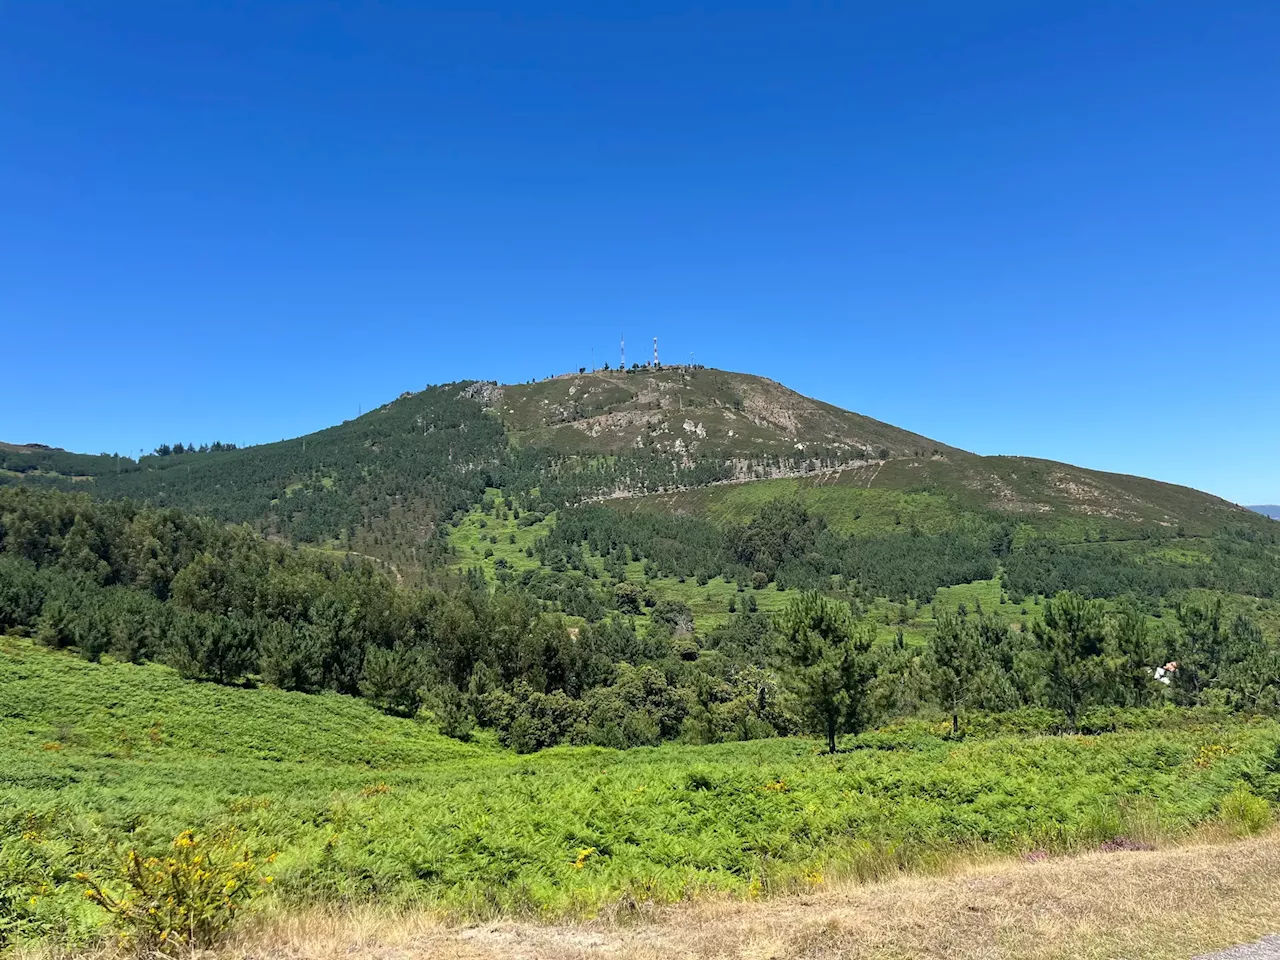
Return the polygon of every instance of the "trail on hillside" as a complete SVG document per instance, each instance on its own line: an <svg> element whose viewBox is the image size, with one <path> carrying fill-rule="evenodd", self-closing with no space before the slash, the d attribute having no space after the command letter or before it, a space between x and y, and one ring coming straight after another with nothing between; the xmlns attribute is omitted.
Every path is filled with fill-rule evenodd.
<svg viewBox="0 0 1280 960"><path fill-rule="evenodd" d="M1280 930L1280 835L1259 840L1146 852L1095 853L1073 858L987 864L944 877L910 877L877 884L755 902L723 901L617 911L613 917L580 924L493 922L460 927L437 924L422 916L394 917L383 914L294 917L246 937L235 949L238 956L363 958L369 960L582 960L605 957L620 960L830 960L838 958L944 958L948 960L1187 957L1257 940Z"/></svg>
<svg viewBox="0 0 1280 960"><path fill-rule="evenodd" d="M854 472L871 464L861 462L854 465L846 464L830 467L817 467L806 470L776 470L765 476L743 476L709 481L695 486L677 485L654 490L619 489L606 494L598 494L581 498L579 504L594 503L623 499L636 499L682 493L709 487L736 485L779 479L812 479L822 483L835 483L843 472ZM873 480L886 461L874 461L877 469L871 478Z"/></svg>

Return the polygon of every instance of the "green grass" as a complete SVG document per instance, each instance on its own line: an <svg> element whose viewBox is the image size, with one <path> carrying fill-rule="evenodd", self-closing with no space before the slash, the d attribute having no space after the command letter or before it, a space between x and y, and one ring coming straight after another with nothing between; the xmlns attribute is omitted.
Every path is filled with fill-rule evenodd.
<svg viewBox="0 0 1280 960"><path fill-rule="evenodd" d="M808 510L825 518L832 528L849 535L880 536L916 530L931 534L949 531L979 521L957 508L950 498L941 494L865 488L865 484L874 472L872 467L813 478L785 478L705 487L669 494L658 494L617 503L617 508L663 513L676 512L701 516L720 524L745 524L758 515L766 504L780 498L797 498Z"/></svg>
<svg viewBox="0 0 1280 960"><path fill-rule="evenodd" d="M628 579L649 589L658 600L674 600L686 603L693 613L696 627L702 635L727 621L734 615L729 610L730 599L734 601L738 613L747 610L748 597L755 597L759 612L769 614L780 612L793 599L800 594L797 590L778 591L771 583L767 588L759 590L749 588L739 593L736 583L718 577L709 579L705 585L700 585L695 578L688 578L682 583L675 577L644 581L643 563L632 563L627 566ZM647 622L647 617L637 618L638 622Z"/></svg>
<svg viewBox="0 0 1280 960"><path fill-rule="evenodd" d="M518 572L540 566L537 556L529 558L524 551L548 533L554 524L554 514L536 523L521 527L510 510L502 510L502 516L496 517L477 506L467 513L456 528L450 530L448 536L449 542L456 552L449 563L456 569L481 568L491 583L496 579L499 558L505 560L509 569Z"/></svg>
<svg viewBox="0 0 1280 960"><path fill-rule="evenodd" d="M919 529L925 533L988 528L998 519L1016 524L1018 544L1034 537L1049 537L1063 543L1120 542L1150 535L1168 539L1179 533L1191 538L1210 536L1228 527L1246 527L1270 535L1274 522L1200 491L1148 479L1100 472L1055 462L1013 457L981 457L953 450L943 458L902 456L887 462L809 477L726 484L612 502L616 509L684 513L723 523L744 523L755 517L766 503L781 496L794 496L840 531L852 535L875 536Z"/></svg>
<svg viewBox="0 0 1280 960"><path fill-rule="evenodd" d="M358 699L219 687L180 680L164 667L88 663L9 638L0 642L0 856L10 883L24 884L18 931L74 940L90 935L102 919L83 898L73 872L105 873L125 849L160 850L180 829L234 826L261 850L280 850L272 896L277 905L335 901L436 904L468 915L499 912L586 913L626 895L665 901L716 891L794 889L809 872L867 875L974 848L1071 850L1140 829L1175 837L1216 816L1219 802L1241 784L1274 802L1280 785L1280 725L1169 711L1132 714L1129 720L1150 728L1080 738L995 734L954 742L924 722L849 739L836 757L823 756L813 740L783 739L702 747L675 745L621 752L597 748L560 748L521 758L490 745L461 744L441 737L426 723L385 717Z"/></svg>

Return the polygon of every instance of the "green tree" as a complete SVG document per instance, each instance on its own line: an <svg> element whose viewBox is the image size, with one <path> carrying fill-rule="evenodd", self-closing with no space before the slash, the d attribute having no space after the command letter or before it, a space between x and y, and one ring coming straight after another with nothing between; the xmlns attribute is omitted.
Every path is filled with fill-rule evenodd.
<svg viewBox="0 0 1280 960"><path fill-rule="evenodd" d="M1203 702L1216 683L1225 643L1222 619L1221 599L1215 599L1211 604L1203 605L1190 603L1178 605L1177 614L1181 629L1176 648L1178 668L1174 675L1174 694L1178 702L1189 706Z"/></svg>
<svg viewBox="0 0 1280 960"><path fill-rule="evenodd" d="M1155 638L1151 634L1146 617L1134 606L1130 604L1124 606L1109 619L1106 646L1112 700L1118 704L1128 706L1145 706L1151 703L1159 688L1152 671L1161 662Z"/></svg>
<svg viewBox="0 0 1280 960"><path fill-rule="evenodd" d="M815 591L809 591L792 601L779 617L778 628L784 672L788 684L813 728L825 735L829 752L835 753L838 733L861 731L867 719L868 685L873 669L870 654L874 632L870 624L855 622L847 604L827 598Z"/></svg>
<svg viewBox="0 0 1280 960"><path fill-rule="evenodd" d="M1265 638L1260 628L1251 618L1240 613L1233 621L1227 632L1220 673L1222 690L1232 706L1238 709L1274 713L1280 710L1280 648Z"/></svg>
<svg viewBox="0 0 1280 960"><path fill-rule="evenodd" d="M970 699L983 668L983 658L976 627L966 618L945 612L938 620L935 634L930 645L930 668L941 704L951 714L953 735L959 733L961 712Z"/></svg>
<svg viewBox="0 0 1280 960"><path fill-rule="evenodd" d="M308 623L296 627L284 621L277 620L271 622L264 631L260 641L260 653L259 670L264 681L286 690L309 692L319 689L323 680L325 647L322 635Z"/></svg>
<svg viewBox="0 0 1280 960"><path fill-rule="evenodd" d="M1043 620L1033 623L1033 634L1045 658L1046 670L1046 684L1045 695L1048 703L1066 713L1069 729L1076 730L1080 711L1097 697L1106 673L1105 643L1106 631L1103 605L1099 601L1089 600L1070 592L1063 592L1046 602Z"/></svg>
<svg viewBox="0 0 1280 960"><path fill-rule="evenodd" d="M361 694L385 712L408 717L416 716L423 703L423 686L427 679L427 669L424 658L419 650L403 646L390 649L371 647L366 651L359 686Z"/></svg>
<svg viewBox="0 0 1280 960"><path fill-rule="evenodd" d="M257 628L249 623L209 614L181 610L172 617L164 643L164 659L186 677L196 679L210 679L223 684L235 683L251 670L257 658Z"/></svg>
<svg viewBox="0 0 1280 960"><path fill-rule="evenodd" d="M433 693L431 707L439 732L446 736L463 741L469 740L476 722L471 697L451 684L442 684Z"/></svg>

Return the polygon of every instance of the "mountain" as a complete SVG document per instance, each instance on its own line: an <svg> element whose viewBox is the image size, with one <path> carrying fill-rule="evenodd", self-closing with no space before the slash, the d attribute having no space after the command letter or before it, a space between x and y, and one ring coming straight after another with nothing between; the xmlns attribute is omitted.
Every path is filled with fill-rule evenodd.
<svg viewBox="0 0 1280 960"><path fill-rule="evenodd" d="M264 534L368 553L409 567L425 565L439 554L441 522L466 512L494 487L549 511L595 498L627 511L699 516L719 522L746 522L778 495L794 497L851 534L947 529L1002 519L1025 531L1069 542L1211 535L1233 526L1262 530L1268 524L1258 514L1190 488L1031 458L982 456L798 394L767 378L697 366L567 374L526 385L465 381L410 391L359 418L291 440L244 448L128 458L74 454L37 445L0 445L0 482L30 482L86 491L100 497L128 497L253 526Z"/></svg>
<svg viewBox="0 0 1280 960"><path fill-rule="evenodd" d="M1253 505L1246 508L1270 518L1280 520L1280 505Z"/></svg>
<svg viewBox="0 0 1280 960"><path fill-rule="evenodd" d="M1067 525L1130 536L1134 527L1205 535L1231 523L1257 523L1246 509L1194 489L1133 476L1096 471L1047 460L1010 456L982 456L801 395L763 377L717 370L676 368L651 371L566 375L531 384L506 387L493 399L514 442L579 455L611 455L642 450L677 459L710 458L732 466L711 491L613 490L615 499L651 494L656 509L715 514L718 501L760 501L762 491L786 492L831 509L867 489L948 498L953 512L994 512L1041 528ZM720 489L721 483L782 478L791 482L768 482L748 493Z"/></svg>
<svg viewBox="0 0 1280 960"><path fill-rule="evenodd" d="M703 368L674 367L633 372L607 371L557 377L531 384L503 387L499 402L503 421L516 441L574 453L618 453L643 449L663 454L745 460L765 459L855 462L959 452L927 437L803 396L765 377Z"/></svg>

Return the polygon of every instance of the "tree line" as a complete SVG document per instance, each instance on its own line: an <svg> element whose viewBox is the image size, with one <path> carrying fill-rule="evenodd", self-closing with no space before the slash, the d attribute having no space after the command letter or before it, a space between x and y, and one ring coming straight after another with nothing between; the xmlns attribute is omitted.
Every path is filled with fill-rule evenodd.
<svg viewBox="0 0 1280 960"><path fill-rule="evenodd" d="M1066 728L1078 727L1089 708L1174 704L1272 712L1280 705L1280 662L1274 640L1245 614L1227 615L1220 602L1180 605L1174 623L1158 628L1140 610L1064 592L1050 599L1028 629L979 610L941 615L929 644L878 643L860 604L816 590L803 593L777 618L745 611L701 637L681 602L657 601L645 630L615 608L573 625L518 581L491 588L480 578L439 579L427 588L401 588L369 560L267 542L249 529L123 501L100 503L80 495L13 487L0 489L0 627L85 656L165 662L189 677L221 683L263 683L305 692L327 689L366 697L384 710L412 717L428 707L444 732L465 737L476 724L493 728L501 741L522 752L568 742L630 747L678 738L700 743L814 731L834 747L838 735L901 716L947 716L958 733L970 713L1035 708L1054 711ZM1175 660L1170 686L1157 682L1152 669Z"/></svg>

